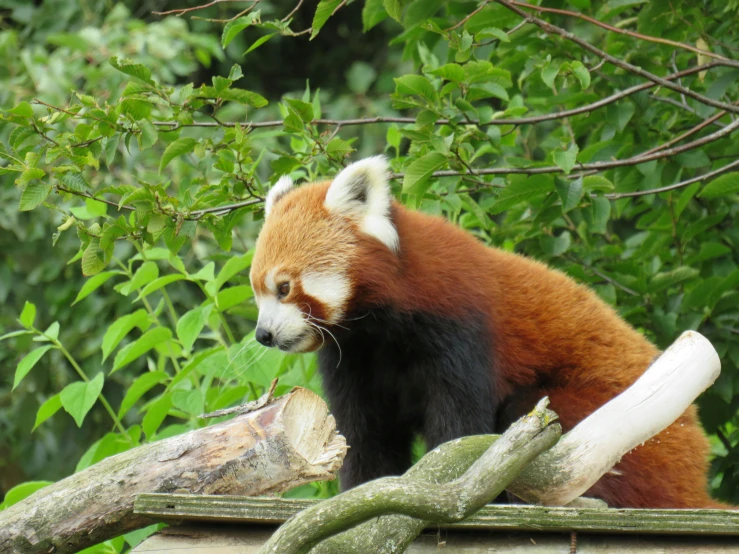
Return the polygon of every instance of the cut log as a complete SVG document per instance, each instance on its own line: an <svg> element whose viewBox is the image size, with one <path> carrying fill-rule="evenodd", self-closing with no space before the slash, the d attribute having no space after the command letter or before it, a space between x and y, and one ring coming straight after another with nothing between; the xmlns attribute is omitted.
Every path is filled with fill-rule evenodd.
<svg viewBox="0 0 739 554"><path fill-rule="evenodd" d="M132 513L136 494L147 492L169 492L252 495L280 492L308 482L333 478L341 464L346 451L345 439L337 432L334 418L329 414L325 402L313 392L299 388L260 409L212 426L136 448L106 459L83 471L47 487L0 513L0 553L73 553L108 539L151 524L153 520Z"/></svg>
<svg viewBox="0 0 739 554"><path fill-rule="evenodd" d="M565 435L554 447L532 462L506 490L529 503L563 507L584 493L625 454L672 424L692 403L704 391L718 378L721 368L719 356L709 341L699 333L687 330L658 358L632 386L593 413Z"/></svg>

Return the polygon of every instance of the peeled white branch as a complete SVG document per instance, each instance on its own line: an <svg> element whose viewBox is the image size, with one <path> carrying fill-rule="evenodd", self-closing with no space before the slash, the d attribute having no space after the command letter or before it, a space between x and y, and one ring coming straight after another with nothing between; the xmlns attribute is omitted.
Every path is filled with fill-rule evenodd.
<svg viewBox="0 0 739 554"><path fill-rule="evenodd" d="M538 504L564 506L584 493L625 454L669 426L691 405L694 400L716 380L720 373L721 365L717 352L706 338L694 331L686 331L660 356L632 386L603 406L562 437L557 445L532 462L507 489L527 502Z"/></svg>

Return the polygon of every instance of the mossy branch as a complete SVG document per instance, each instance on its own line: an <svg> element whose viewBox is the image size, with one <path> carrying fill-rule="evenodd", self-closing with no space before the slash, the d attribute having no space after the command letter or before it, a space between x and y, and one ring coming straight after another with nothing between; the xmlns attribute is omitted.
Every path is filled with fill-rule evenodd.
<svg viewBox="0 0 739 554"><path fill-rule="evenodd" d="M561 433L561 428L556 422L556 414L546 408L549 400L543 399L532 412L511 426L462 476L447 484L437 484L409 473L401 477L389 477L370 482L306 510L285 523L260 550L260 554L297 554L307 552L320 541L377 516L390 513L401 514L428 521L445 522L459 521L469 516L500 493L529 462L556 443Z"/></svg>

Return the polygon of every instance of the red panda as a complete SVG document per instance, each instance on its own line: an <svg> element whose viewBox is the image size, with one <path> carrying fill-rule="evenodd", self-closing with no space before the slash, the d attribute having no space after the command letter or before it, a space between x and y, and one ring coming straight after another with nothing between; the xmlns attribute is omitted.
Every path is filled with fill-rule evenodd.
<svg viewBox="0 0 739 554"><path fill-rule="evenodd" d="M411 464L411 443L419 433L429 449L460 436L501 432L516 418L528 412L541 397L548 396L565 432L634 382L658 355L658 350L593 293L560 272L525 257L489 247L443 219L407 209L393 200L388 185L388 166L384 157L372 157L349 165L332 180L294 187L290 177L281 177L265 199L265 223L259 235L250 275L259 311L255 340L290 353L316 351L328 403L350 447L339 476L343 490L382 476L403 474ZM707 495L708 444L692 406L668 429L626 455L585 494L602 499L611 507L656 508L720 507Z"/></svg>

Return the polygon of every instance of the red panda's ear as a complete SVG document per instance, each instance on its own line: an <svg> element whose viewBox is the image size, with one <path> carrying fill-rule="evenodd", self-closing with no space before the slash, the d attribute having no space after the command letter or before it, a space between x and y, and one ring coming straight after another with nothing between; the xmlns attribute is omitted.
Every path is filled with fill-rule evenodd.
<svg viewBox="0 0 739 554"><path fill-rule="evenodd" d="M397 232L390 217L390 210L392 198L389 186L389 167L386 158L382 156L375 156L358 161L346 167L335 177L327 192L324 204L329 211L356 220L362 232L374 237L393 251L398 251L399 241Z"/></svg>
<svg viewBox="0 0 739 554"><path fill-rule="evenodd" d="M265 200L265 204L264 208L265 212L265 217L267 217L276 203L293 188L293 180L288 176L286 175L281 177L273 187L269 191Z"/></svg>

